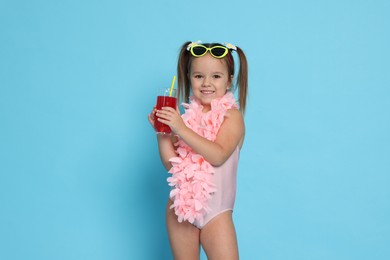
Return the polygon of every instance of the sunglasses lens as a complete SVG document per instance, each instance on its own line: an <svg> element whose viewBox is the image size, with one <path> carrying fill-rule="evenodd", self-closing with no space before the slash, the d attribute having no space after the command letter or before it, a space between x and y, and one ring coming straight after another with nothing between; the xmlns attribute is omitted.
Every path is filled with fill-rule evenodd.
<svg viewBox="0 0 390 260"><path fill-rule="evenodd" d="M194 46L192 49L193 54L196 56L200 56L204 54L207 50L204 46Z"/></svg>
<svg viewBox="0 0 390 260"><path fill-rule="evenodd" d="M222 57L226 55L227 49L223 47L215 46L217 47L213 47L211 50L211 52L214 56L218 57Z"/></svg>

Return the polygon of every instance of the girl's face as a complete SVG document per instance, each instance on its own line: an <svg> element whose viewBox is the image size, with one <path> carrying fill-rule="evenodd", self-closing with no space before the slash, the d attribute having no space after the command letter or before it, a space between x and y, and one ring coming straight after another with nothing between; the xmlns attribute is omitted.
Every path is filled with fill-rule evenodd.
<svg viewBox="0 0 390 260"><path fill-rule="evenodd" d="M228 70L226 62L222 59L218 59L213 57L208 53L202 57L194 58L192 61L191 68L189 76L191 84L192 93L204 107L203 111L206 112L211 109L210 105L212 100L216 98L222 97L230 87L232 82L233 76L228 75Z"/></svg>

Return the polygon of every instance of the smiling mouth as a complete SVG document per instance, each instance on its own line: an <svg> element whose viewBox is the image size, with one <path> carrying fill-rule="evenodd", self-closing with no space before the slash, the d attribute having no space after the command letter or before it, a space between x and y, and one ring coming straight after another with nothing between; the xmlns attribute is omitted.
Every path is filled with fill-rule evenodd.
<svg viewBox="0 0 390 260"><path fill-rule="evenodd" d="M206 90L202 90L201 93L204 94L212 94L216 91Z"/></svg>

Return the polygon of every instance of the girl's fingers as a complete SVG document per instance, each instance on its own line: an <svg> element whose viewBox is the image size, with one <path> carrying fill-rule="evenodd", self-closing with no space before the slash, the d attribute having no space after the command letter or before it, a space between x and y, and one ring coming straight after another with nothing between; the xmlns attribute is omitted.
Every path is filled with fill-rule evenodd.
<svg viewBox="0 0 390 260"><path fill-rule="evenodd" d="M162 107L162 110L169 111L175 111L175 109L171 107Z"/></svg>
<svg viewBox="0 0 390 260"><path fill-rule="evenodd" d="M156 114L157 116L162 115L169 115L172 111L167 110L169 109L164 109L164 108L161 110L157 110Z"/></svg>

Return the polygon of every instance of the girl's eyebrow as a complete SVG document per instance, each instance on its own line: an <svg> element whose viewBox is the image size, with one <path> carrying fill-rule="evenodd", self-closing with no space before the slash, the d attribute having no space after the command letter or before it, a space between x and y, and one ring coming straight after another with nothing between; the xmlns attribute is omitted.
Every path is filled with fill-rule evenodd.
<svg viewBox="0 0 390 260"><path fill-rule="evenodd" d="M218 71L216 71L209 74L222 74L222 75L225 73ZM190 73L193 74L197 74L195 73L205 74L202 72L198 71L194 71Z"/></svg>

